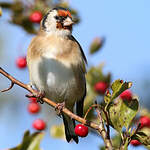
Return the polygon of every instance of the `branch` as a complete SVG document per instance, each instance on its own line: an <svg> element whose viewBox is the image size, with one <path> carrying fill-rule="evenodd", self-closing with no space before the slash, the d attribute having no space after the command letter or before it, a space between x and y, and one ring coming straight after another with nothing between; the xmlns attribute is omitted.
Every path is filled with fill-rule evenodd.
<svg viewBox="0 0 150 150"><path fill-rule="evenodd" d="M106 130L105 130L101 115L98 109L97 108L98 115L100 119L100 125L97 124L93 122L87 120L76 115L70 111L66 108L64 108L63 107L62 112L66 114L77 121L90 127L98 131L99 133L102 137L106 146L106 150L111 150L113 149L112 146L110 139L108 139ZM38 92L30 87L28 84L25 84L21 82L13 77L0 67L0 74L4 75L7 78L11 81L11 85L10 87L6 89L1 91L2 92L4 92L10 90L15 84L25 89L34 95L38 94ZM56 108L57 104L51 100L44 97L42 100L49 105L55 108Z"/></svg>
<svg viewBox="0 0 150 150"><path fill-rule="evenodd" d="M103 119L102 118L101 113L98 107L96 108L96 112L97 112L100 123L99 125L99 129L98 129L100 134L101 134L102 137L106 146L106 150L112 150L113 148L112 149L112 144L110 138L110 137L106 131L104 125Z"/></svg>
<svg viewBox="0 0 150 150"><path fill-rule="evenodd" d="M110 139L110 134L109 121L108 114L103 108L104 115L105 113L106 121L107 134L108 139Z"/></svg>

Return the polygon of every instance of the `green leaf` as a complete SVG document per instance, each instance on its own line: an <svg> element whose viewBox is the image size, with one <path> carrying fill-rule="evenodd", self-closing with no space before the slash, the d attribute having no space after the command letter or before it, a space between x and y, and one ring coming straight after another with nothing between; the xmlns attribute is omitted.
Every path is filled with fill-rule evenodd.
<svg viewBox="0 0 150 150"><path fill-rule="evenodd" d="M137 140L141 143L146 146L150 146L150 136L147 135L143 132L138 132L130 138L135 139Z"/></svg>
<svg viewBox="0 0 150 150"><path fill-rule="evenodd" d="M56 138L65 139L64 125L62 124L60 125L55 125L50 128L50 133L53 138Z"/></svg>
<svg viewBox="0 0 150 150"><path fill-rule="evenodd" d="M42 132L36 132L32 134L31 135L29 131L26 131L24 134L24 136L21 144L20 144L16 147L9 150L40 150L40 142L42 139L44 135L44 133Z"/></svg>
<svg viewBox="0 0 150 150"><path fill-rule="evenodd" d="M104 75L102 71L104 64L103 63L95 67L91 67L87 73L86 78L88 83L93 87L94 87L94 85L98 82L102 81L108 83L109 85L111 78L111 76L109 72L107 75Z"/></svg>
<svg viewBox="0 0 150 150"><path fill-rule="evenodd" d="M40 150L40 142L42 139L44 135L44 133L40 132L42 133L38 132L33 134L32 133L31 140L32 141L27 150Z"/></svg>
<svg viewBox="0 0 150 150"><path fill-rule="evenodd" d="M117 99L112 103L108 106L109 116L109 118L113 127L118 131L121 133L123 127L126 127L124 128L128 129L131 123L131 122L136 115L139 107L139 103L137 97L132 97L134 98L130 101L126 101L119 98Z"/></svg>
<svg viewBox="0 0 150 150"><path fill-rule="evenodd" d="M132 86L132 82L123 82L123 81L119 79L114 82L113 83L111 87L112 91L113 91L111 99L112 101L116 98L124 91Z"/></svg>

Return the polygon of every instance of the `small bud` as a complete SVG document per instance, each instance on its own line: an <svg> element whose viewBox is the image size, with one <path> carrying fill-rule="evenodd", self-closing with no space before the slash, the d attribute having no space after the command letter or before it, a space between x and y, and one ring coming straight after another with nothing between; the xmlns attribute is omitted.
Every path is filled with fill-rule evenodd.
<svg viewBox="0 0 150 150"><path fill-rule="evenodd" d="M93 41L90 47L90 54L92 54L96 52L103 46L105 39L103 38L96 37Z"/></svg>
<svg viewBox="0 0 150 150"><path fill-rule="evenodd" d="M123 80L120 80L120 83L123 83Z"/></svg>

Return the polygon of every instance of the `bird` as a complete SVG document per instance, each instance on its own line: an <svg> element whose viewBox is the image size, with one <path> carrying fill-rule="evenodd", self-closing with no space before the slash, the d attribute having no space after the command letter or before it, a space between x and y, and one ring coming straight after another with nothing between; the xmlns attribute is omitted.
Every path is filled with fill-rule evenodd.
<svg viewBox="0 0 150 150"><path fill-rule="evenodd" d="M84 101L86 94L86 77L85 79L87 61L86 57L78 41L73 37L72 32L72 28L74 24L70 11L68 9L60 7L50 9L47 13L43 18L40 23L40 27L39 31L36 36L32 39L27 51L27 64L29 72L30 84L38 90L41 95L43 94L46 98L50 99L55 102L61 107L61 104L72 112L73 112L75 105L76 107L76 114L81 117L83 116ZM73 140L78 144L78 136L74 133L75 124L75 120L68 116L62 112L62 116L64 125L66 139L68 143Z"/></svg>

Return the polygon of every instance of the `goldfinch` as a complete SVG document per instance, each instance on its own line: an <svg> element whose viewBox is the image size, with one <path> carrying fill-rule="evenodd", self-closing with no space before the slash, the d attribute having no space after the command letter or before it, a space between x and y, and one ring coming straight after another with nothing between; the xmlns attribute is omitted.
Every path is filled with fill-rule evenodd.
<svg viewBox="0 0 150 150"><path fill-rule="evenodd" d="M39 32L32 40L29 46L27 54L27 62L31 84L34 85L37 90L41 93L45 93L45 97L50 99L54 101L59 104L64 102L66 108L73 112L74 105L76 104L76 114L82 117L83 113L83 109L84 101L86 94L86 81L85 77L86 71L86 65L87 61L83 51L80 45L76 39L72 35L72 27L73 23L71 13L66 9L58 7L60 8L54 8L47 13L43 18L40 24L40 28ZM64 122L66 139L69 143L73 139L78 144L78 136L74 133L75 122L72 118L62 113L63 121Z"/></svg>

